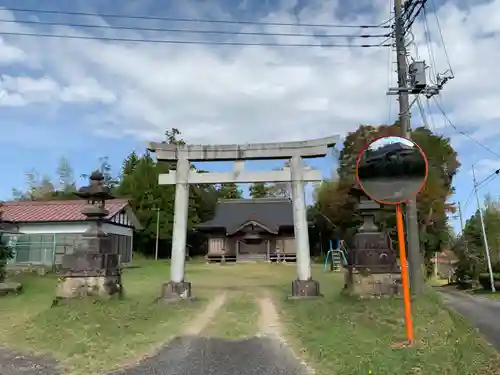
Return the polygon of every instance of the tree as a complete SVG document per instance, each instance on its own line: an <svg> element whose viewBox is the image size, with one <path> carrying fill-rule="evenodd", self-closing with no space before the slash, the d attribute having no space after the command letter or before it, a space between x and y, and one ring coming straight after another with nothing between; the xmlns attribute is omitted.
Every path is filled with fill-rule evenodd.
<svg viewBox="0 0 500 375"><path fill-rule="evenodd" d="M52 196L46 199L79 199L74 194L77 190L73 170L67 158L63 157L59 160L58 169L57 167L58 182L57 187Z"/></svg>
<svg viewBox="0 0 500 375"><path fill-rule="evenodd" d="M289 182L277 182L269 185L269 192L268 190L269 195L275 197L280 198L291 199L291 183ZM283 170L290 167L290 160L288 160L284 163L284 167L279 168L275 170Z"/></svg>
<svg viewBox="0 0 500 375"><path fill-rule="evenodd" d="M39 174L36 170L33 169L25 173L25 175L27 182L27 189L26 191L15 189L12 190L13 197L17 200L42 200L51 199L55 194L55 189L53 185L49 176L45 174L41 176Z"/></svg>
<svg viewBox="0 0 500 375"><path fill-rule="evenodd" d="M252 184L249 189L250 195L253 198L264 198L270 196L270 187L265 183L258 182Z"/></svg>
<svg viewBox="0 0 500 375"><path fill-rule="evenodd" d="M73 170L70 164L68 159L64 157L61 157L57 170L59 178L58 185L58 191L62 192L65 194L71 194L76 191L76 187Z"/></svg>
<svg viewBox="0 0 500 375"><path fill-rule="evenodd" d="M447 213L454 212L455 207L446 201L453 193L452 181L457 172L460 165L455 151L451 146L448 138L436 135L426 128L421 127L413 130L411 137L426 153L429 163L429 174L427 182L423 190L417 198L417 202L420 227L420 237L422 253L428 266L435 252L440 250L448 241L447 222ZM355 183L355 172L357 156L368 143L378 137L382 136L399 135L401 131L397 123L390 126L385 125L377 127L366 125L362 125L354 132L349 133L344 140L343 148L339 154L339 166L337 170L338 179L335 187L321 184L319 188L316 204L329 218L336 225L341 236L348 241L359 223L359 218L353 214L356 201L348 195L349 190ZM392 211L381 211L377 217L383 229L388 230L394 233L395 225L395 218Z"/></svg>
<svg viewBox="0 0 500 375"><path fill-rule="evenodd" d="M220 199L241 199L242 197L242 192L238 187L236 183L222 183L224 184L220 184L217 190L217 194Z"/></svg>
<svg viewBox="0 0 500 375"><path fill-rule="evenodd" d="M176 137L182 133L176 128L170 128L172 129L165 131L166 141L161 142L163 143L172 144L185 145L186 143L183 139L179 139Z"/></svg>
<svg viewBox="0 0 500 375"><path fill-rule="evenodd" d="M476 211L466 222L463 232L463 236L456 242L453 249L459 260L459 265L463 273L468 275L473 278L477 277L479 273L487 272L486 254L479 211ZM494 268L500 268L500 201L494 199L490 196L485 196L483 215L485 226L486 235L490 252L490 258Z"/></svg>
<svg viewBox="0 0 500 375"><path fill-rule="evenodd" d="M132 151L125 159L122 166L121 175L122 177L128 175L132 174L139 161L139 157L137 155L135 151Z"/></svg>

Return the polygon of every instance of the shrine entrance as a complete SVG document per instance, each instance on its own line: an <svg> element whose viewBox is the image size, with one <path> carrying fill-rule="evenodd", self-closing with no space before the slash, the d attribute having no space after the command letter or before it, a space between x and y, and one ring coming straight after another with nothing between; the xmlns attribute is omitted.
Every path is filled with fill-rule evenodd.
<svg viewBox="0 0 500 375"><path fill-rule="evenodd" d="M287 182L291 183L295 242L297 257L297 279L292 282L292 296L303 297L320 295L318 282L312 279L304 184L308 182L317 182L322 180L321 171L304 168L303 159L323 157L327 155L328 149L338 142L338 135L309 141L270 143L214 145L181 145L162 143L150 143L149 150L156 153L157 161L176 162L176 170L159 176L159 185L176 185L171 267L171 280L162 286L162 299L182 299L191 298L191 284L184 279L189 197L189 184L249 183L264 182L270 183ZM289 167L277 171L253 172L244 170L244 161L249 160L268 160L271 159L290 160ZM198 173L190 168L191 162L207 162L210 161L234 161L234 168L233 172L222 172Z"/></svg>

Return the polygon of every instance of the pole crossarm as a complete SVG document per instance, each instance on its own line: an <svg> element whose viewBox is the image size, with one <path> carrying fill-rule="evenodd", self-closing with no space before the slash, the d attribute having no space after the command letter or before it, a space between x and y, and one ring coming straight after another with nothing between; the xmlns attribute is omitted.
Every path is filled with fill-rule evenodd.
<svg viewBox="0 0 500 375"><path fill-rule="evenodd" d="M339 140L339 135L304 141L288 142L262 143L206 145L181 145L153 142L149 144L148 150L156 153L157 161L176 161L178 158L183 157L191 161L223 161L246 160L287 159L295 156L299 156L303 158L314 158L326 156L329 148L335 146Z"/></svg>

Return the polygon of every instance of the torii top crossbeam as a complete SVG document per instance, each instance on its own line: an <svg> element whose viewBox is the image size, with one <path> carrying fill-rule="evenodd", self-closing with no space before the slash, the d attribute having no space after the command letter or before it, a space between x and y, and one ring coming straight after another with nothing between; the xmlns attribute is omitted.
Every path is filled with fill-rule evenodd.
<svg viewBox="0 0 500 375"><path fill-rule="evenodd" d="M287 159L295 156L299 156L303 158L314 158L326 156L328 148L335 146L339 139L338 135L310 140L290 142L262 143L236 144L204 145L176 145L164 143L150 142L148 149L156 153L157 161L175 161L179 159L180 155L190 161L223 161L246 160Z"/></svg>

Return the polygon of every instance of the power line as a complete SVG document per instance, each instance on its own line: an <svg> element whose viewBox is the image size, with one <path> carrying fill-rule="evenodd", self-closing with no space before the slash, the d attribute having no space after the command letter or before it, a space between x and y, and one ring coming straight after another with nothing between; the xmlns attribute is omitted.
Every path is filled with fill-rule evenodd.
<svg viewBox="0 0 500 375"><path fill-rule="evenodd" d="M429 129L429 123L428 123L426 114L422 104L419 96L417 94L416 99L421 117L425 128ZM433 130L434 132L434 129Z"/></svg>
<svg viewBox="0 0 500 375"><path fill-rule="evenodd" d="M204 34L214 34L237 35L270 36L302 37L335 38L373 38L390 37L391 33L381 34L319 34L297 33L278 33L256 32L235 31L217 30L204 30L186 29L164 28L152 28L129 26L101 25L72 23L56 22L50 22L34 20L10 20L0 19L0 23L7 23L54 26L64 26L76 28L82 28L105 29L138 31L183 33Z"/></svg>
<svg viewBox="0 0 500 375"><path fill-rule="evenodd" d="M430 0L433 7L433 11L436 21L437 26L441 41L448 65L451 76L454 77L453 69L452 68L451 63L447 50L445 41L443 36L442 31L437 13L437 8L434 0Z"/></svg>
<svg viewBox="0 0 500 375"><path fill-rule="evenodd" d="M418 17L420 13L424 8L426 3L429 0L413 0L413 4L407 5L409 10L410 5L412 8L410 11L408 16L405 21L406 23L404 26L405 31L409 30L412 26L415 21ZM414 15L411 15L411 14L419 4L421 6L419 7Z"/></svg>
<svg viewBox="0 0 500 375"><path fill-rule="evenodd" d="M454 129L460 134L464 136L478 145L484 149L497 156L498 157L500 157L500 153L498 153L493 150L475 139L464 132L458 129L456 126L449 118L446 114L443 108L438 100L434 95L433 98L435 101L438 108L449 125L451 125L453 129Z"/></svg>
<svg viewBox="0 0 500 375"><path fill-rule="evenodd" d="M261 46L284 47L309 47L340 48L362 48L385 47L391 47L393 43L387 43L388 40L385 40L380 43L372 44L321 44L299 43L291 43L285 44L281 43L263 42L228 42L201 40L197 41L191 40L187 41L183 40L146 39L128 38L120 38L80 35L67 35L57 34L35 33L13 32L6 32L0 31L0 35L13 36L35 37L50 38L88 40L98 40L105 41L128 42L163 44L217 45L222 46Z"/></svg>
<svg viewBox="0 0 500 375"><path fill-rule="evenodd" d="M476 188L481 188L485 186L498 177L500 173L500 169L497 169L478 183L476 183ZM473 188L470 193L465 203L464 208L465 209L466 209L472 198L474 194L474 188Z"/></svg>
<svg viewBox="0 0 500 375"><path fill-rule="evenodd" d="M424 16L424 31L426 43L426 45L431 62L430 71L433 74L429 74L429 75L431 82L435 83L435 77L437 76L436 71L436 66L433 48L432 47L432 42L429 24L428 23L426 8L424 7L423 6Z"/></svg>
<svg viewBox="0 0 500 375"><path fill-rule="evenodd" d="M352 25L330 24L289 23L279 22L247 21L249 20L227 20L205 19L183 18L156 16L134 15L125 15L90 12L82 12L55 10L41 9L15 8L7 8L6 10L17 12L49 14L63 15L84 16L91 16L108 18L123 19L153 20L179 22L208 23L231 24L242 24L268 26L285 26L308 27L335 28L392 28L388 24L391 20L387 20L377 25Z"/></svg>

